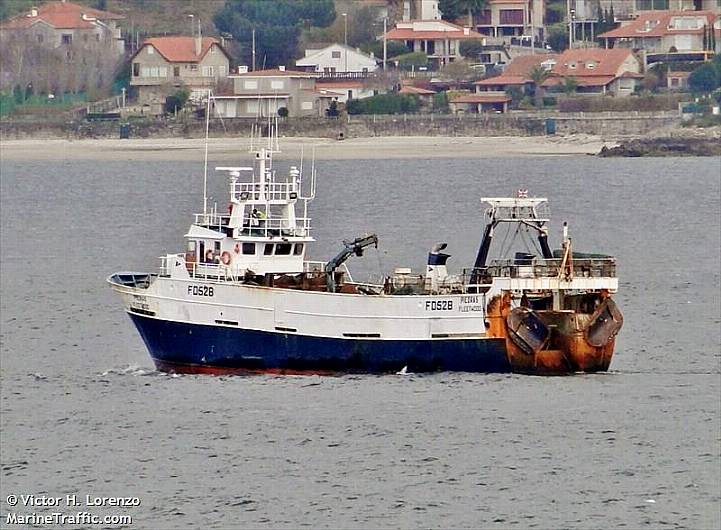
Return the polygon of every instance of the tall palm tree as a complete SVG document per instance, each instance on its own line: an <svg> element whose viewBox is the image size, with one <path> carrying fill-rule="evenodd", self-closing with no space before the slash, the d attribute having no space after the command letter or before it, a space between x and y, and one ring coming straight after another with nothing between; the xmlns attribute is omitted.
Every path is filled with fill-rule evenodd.
<svg viewBox="0 0 721 530"><path fill-rule="evenodd" d="M578 86L578 81L576 77L571 76L563 78L562 90L568 95L575 93Z"/></svg>
<svg viewBox="0 0 721 530"><path fill-rule="evenodd" d="M536 65L528 71L528 78L533 82L534 88L534 104L539 107L542 100L543 91L542 84L551 76L551 71L539 65Z"/></svg>

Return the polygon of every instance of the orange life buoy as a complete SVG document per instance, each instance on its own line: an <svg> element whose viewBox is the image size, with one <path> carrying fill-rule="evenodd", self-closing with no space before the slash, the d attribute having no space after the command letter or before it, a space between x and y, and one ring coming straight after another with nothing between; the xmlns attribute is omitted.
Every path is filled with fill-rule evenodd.
<svg viewBox="0 0 721 530"><path fill-rule="evenodd" d="M228 251L224 251L221 255L221 260L224 265L229 265L231 262L231 255Z"/></svg>
<svg viewBox="0 0 721 530"><path fill-rule="evenodd" d="M234 252L237 254L241 253L240 252L240 248L241 248L239 243L236 243L234 248Z"/></svg>

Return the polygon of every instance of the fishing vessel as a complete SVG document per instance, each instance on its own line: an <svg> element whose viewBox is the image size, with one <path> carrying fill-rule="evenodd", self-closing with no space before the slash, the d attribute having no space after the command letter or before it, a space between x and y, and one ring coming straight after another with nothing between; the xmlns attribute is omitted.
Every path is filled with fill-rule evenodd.
<svg viewBox="0 0 721 530"><path fill-rule="evenodd" d="M228 181L228 211L208 207L207 193L185 236L186 250L162 256L158 272L117 272L108 278L159 370L180 373L378 373L452 371L556 374L607 371L624 318L611 296L618 290L615 258L606 255L574 253L565 222L559 250L552 251L548 241L548 201L520 190L510 198L481 197L486 207L485 224L474 264L450 275L445 243L436 244L429 252L425 270L418 272L400 266L378 283L355 281L348 270L347 260L380 243L373 233L343 241L338 254L325 262L306 259L314 241L308 207L316 192L316 169L304 180L301 164L280 176L273 167L273 156L277 151L277 137L270 133L268 143L254 152L252 166L216 167ZM496 232L512 226L516 234L530 233L537 251L516 252L508 259L489 259Z"/></svg>

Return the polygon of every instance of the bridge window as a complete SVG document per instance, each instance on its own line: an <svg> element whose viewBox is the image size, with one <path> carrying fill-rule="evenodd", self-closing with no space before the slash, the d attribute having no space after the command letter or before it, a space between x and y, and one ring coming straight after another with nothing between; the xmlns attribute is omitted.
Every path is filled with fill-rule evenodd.
<svg viewBox="0 0 721 530"><path fill-rule="evenodd" d="M256 252L256 247L255 243L243 243L242 246L242 253L245 255L254 255Z"/></svg>
<svg viewBox="0 0 721 530"><path fill-rule="evenodd" d="M264 255L272 255L273 253L274 244L270 243L266 243L264 249Z"/></svg>
<svg viewBox="0 0 721 530"><path fill-rule="evenodd" d="M288 243L280 243L276 245L275 255L290 255L292 246L292 244Z"/></svg>
<svg viewBox="0 0 721 530"><path fill-rule="evenodd" d="M303 253L304 245L303 243L296 243L294 249L294 255L300 255Z"/></svg>

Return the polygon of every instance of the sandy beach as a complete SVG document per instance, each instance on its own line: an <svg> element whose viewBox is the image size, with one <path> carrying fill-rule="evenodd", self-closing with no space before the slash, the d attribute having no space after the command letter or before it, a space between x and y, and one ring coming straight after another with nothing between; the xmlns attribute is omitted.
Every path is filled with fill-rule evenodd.
<svg viewBox="0 0 721 530"><path fill-rule="evenodd" d="M614 147L618 142L596 136L582 135L546 137L387 137L355 138L339 141L322 138L281 138L280 145L282 152L276 158L287 159L298 159L302 153L308 158L314 150L317 160L370 159L443 158L469 158L582 155L598 153L603 146ZM153 138L124 140L116 139L89 139L85 140L43 139L3 140L0 144L0 154L4 160L124 160L128 159L157 160L202 160L205 146L204 139L166 139ZM250 144L248 138L212 138L208 144L209 157L213 159L241 160L247 156Z"/></svg>

